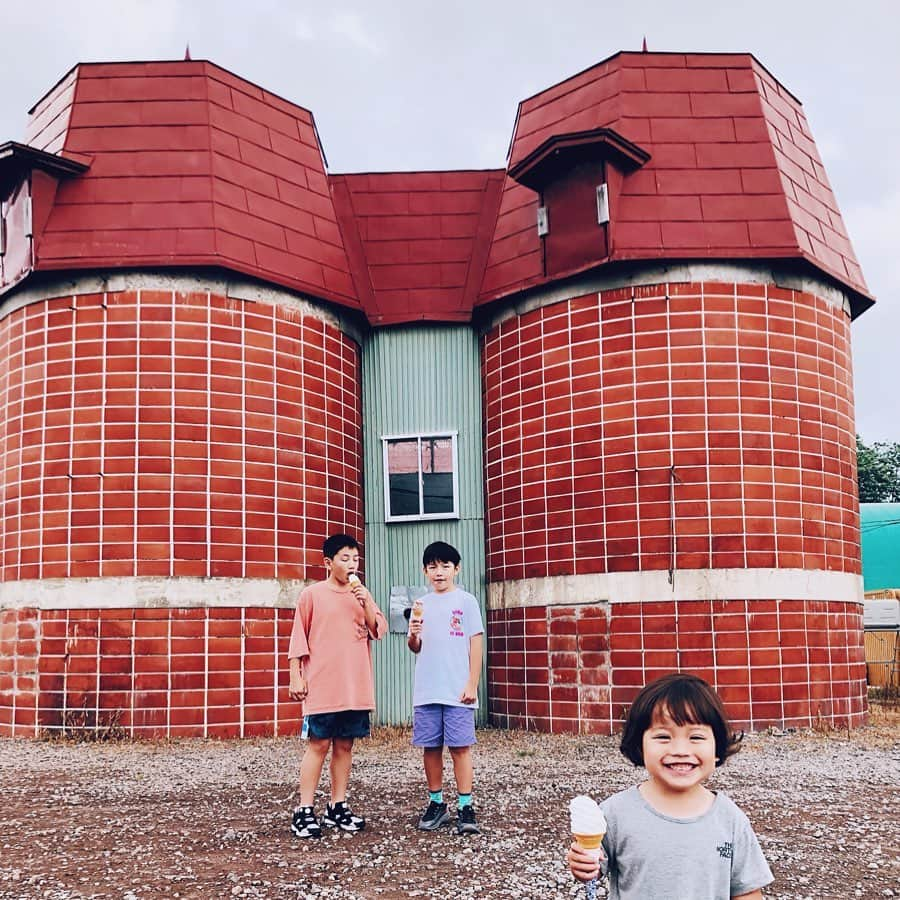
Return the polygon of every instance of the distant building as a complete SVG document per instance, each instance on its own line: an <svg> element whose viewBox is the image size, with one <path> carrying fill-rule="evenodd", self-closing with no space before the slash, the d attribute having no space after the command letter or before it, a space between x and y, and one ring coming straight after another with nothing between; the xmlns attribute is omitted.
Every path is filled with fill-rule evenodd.
<svg viewBox="0 0 900 900"><path fill-rule="evenodd" d="M421 586L420 550L435 537L451 541L463 552L462 582L486 604L486 714L494 724L550 731L609 732L617 727L640 684L673 668L695 671L715 684L743 726L861 723L867 713L849 323L872 303L801 106L750 54L620 53L520 103L507 166L497 170L329 174L311 113L206 61L79 64L30 110L25 142L0 144L0 398L3 512L0 540L0 734L30 735L68 727L124 729L129 734L242 736L296 731L301 709L287 698L286 644L296 592L321 574L321 542L343 528L366 537L366 580L381 603L402 608ZM408 720L412 660L399 633L377 646L378 721Z"/></svg>
<svg viewBox="0 0 900 900"><path fill-rule="evenodd" d="M865 593L895 589L900 591L900 503L860 503L862 568Z"/></svg>

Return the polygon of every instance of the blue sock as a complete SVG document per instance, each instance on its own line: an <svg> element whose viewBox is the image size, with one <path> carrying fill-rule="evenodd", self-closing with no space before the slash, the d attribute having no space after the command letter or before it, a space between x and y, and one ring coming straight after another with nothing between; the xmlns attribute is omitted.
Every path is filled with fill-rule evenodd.
<svg viewBox="0 0 900 900"><path fill-rule="evenodd" d="M430 791L430 801L437 803L443 803L443 793L442 789L437 791Z"/></svg>
<svg viewBox="0 0 900 900"><path fill-rule="evenodd" d="M458 808L461 809L467 806L472 806L472 794L458 794Z"/></svg>

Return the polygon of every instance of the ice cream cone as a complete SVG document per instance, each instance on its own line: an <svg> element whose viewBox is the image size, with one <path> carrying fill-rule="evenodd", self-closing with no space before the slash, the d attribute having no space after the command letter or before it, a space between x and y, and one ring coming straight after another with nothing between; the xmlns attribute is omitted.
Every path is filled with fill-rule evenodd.
<svg viewBox="0 0 900 900"><path fill-rule="evenodd" d="M574 833L573 836L578 845L587 850L595 850L600 848L605 833L593 834L587 835Z"/></svg>

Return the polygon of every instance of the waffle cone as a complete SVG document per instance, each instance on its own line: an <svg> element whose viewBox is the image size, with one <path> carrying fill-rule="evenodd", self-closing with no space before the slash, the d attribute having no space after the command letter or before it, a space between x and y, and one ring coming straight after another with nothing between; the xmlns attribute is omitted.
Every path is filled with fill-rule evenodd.
<svg viewBox="0 0 900 900"><path fill-rule="evenodd" d="M572 835L576 841L583 849L588 850L598 849L600 846L605 833L587 835L575 833Z"/></svg>

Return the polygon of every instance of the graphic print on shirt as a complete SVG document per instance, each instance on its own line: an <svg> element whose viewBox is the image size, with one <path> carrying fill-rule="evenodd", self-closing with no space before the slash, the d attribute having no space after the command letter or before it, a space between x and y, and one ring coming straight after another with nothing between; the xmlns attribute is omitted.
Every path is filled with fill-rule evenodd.
<svg viewBox="0 0 900 900"><path fill-rule="evenodd" d="M726 842L716 847L720 857L727 859L733 859L733 843L729 842Z"/></svg>
<svg viewBox="0 0 900 900"><path fill-rule="evenodd" d="M462 623L463 611L460 609L453 609L450 620L450 628L449 633L451 636L464 637L464 632L462 629Z"/></svg>

